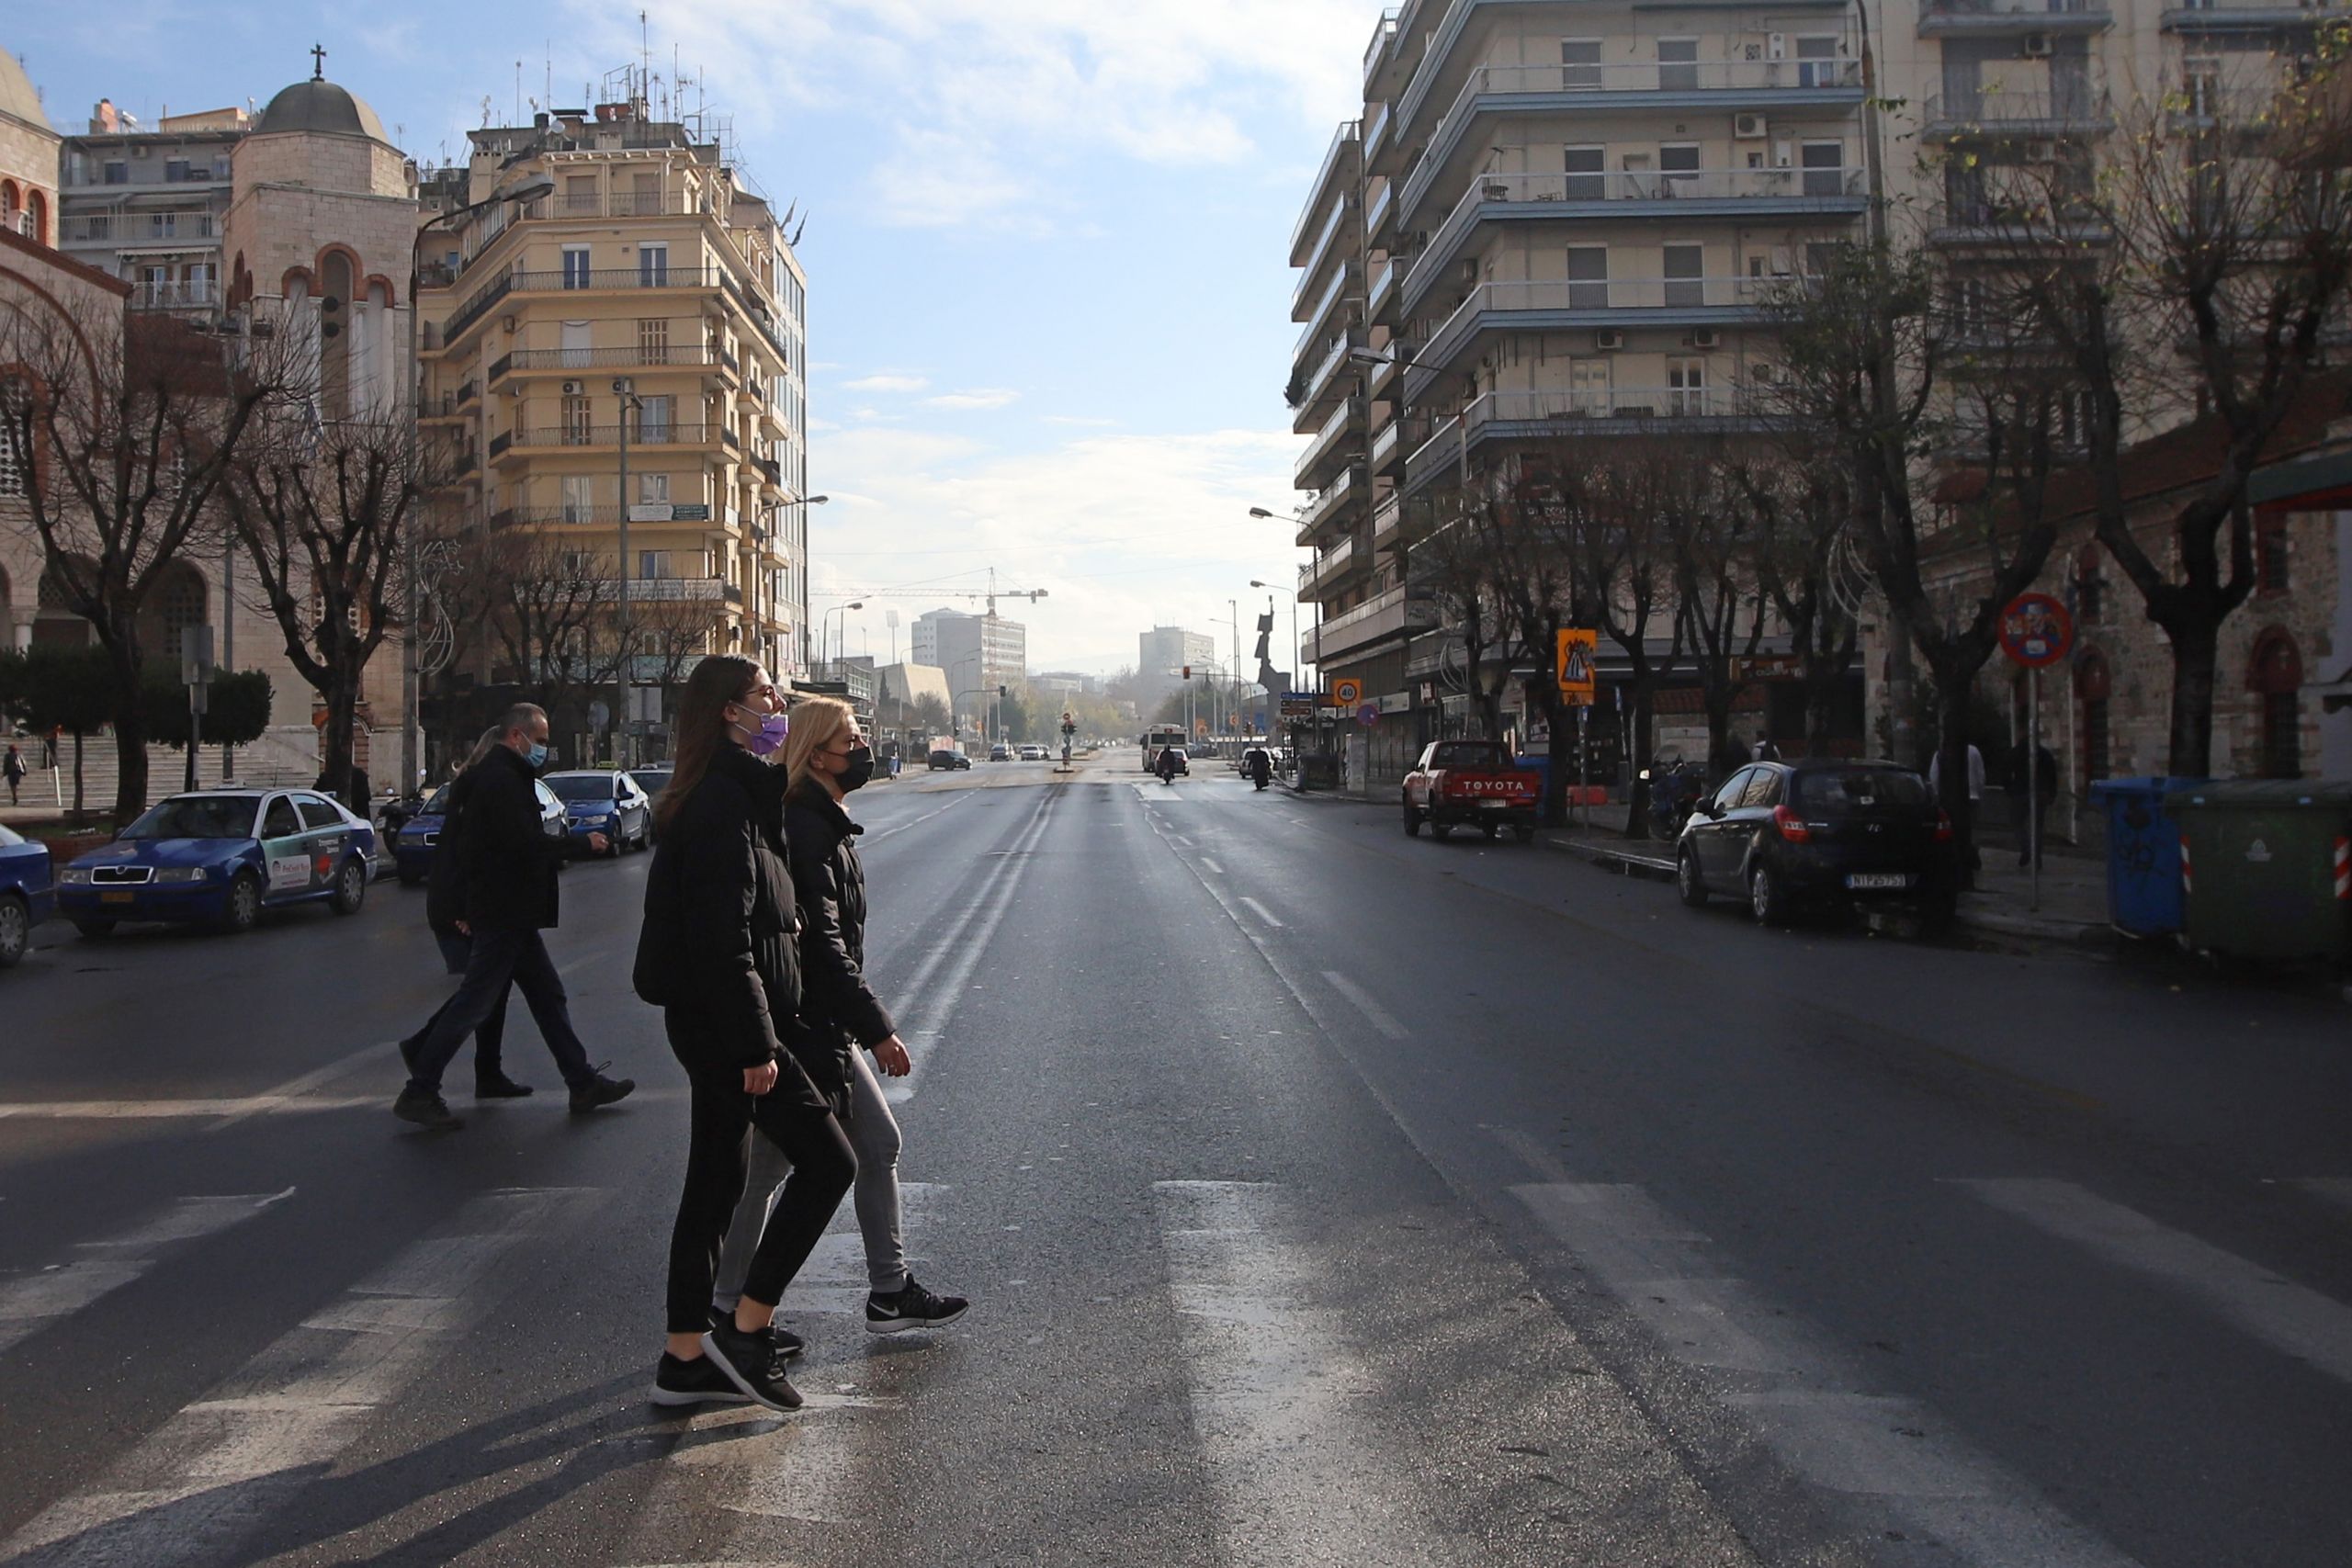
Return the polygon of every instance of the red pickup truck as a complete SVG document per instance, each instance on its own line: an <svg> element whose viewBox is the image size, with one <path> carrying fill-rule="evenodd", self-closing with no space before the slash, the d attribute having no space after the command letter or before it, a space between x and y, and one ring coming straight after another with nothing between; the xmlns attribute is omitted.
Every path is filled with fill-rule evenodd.
<svg viewBox="0 0 2352 1568"><path fill-rule="evenodd" d="M1417 836L1425 821L1436 838L1444 839L1456 825L1478 827L1492 840L1507 826L1521 843L1532 840L1541 804L1542 779L1536 772L1518 767L1501 742L1487 740L1447 740L1428 746L1402 785L1403 826L1408 836Z"/></svg>

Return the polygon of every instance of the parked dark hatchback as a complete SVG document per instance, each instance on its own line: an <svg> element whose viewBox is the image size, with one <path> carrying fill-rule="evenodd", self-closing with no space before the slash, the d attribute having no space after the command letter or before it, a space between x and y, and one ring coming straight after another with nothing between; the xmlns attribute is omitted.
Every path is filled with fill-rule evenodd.
<svg viewBox="0 0 2352 1568"><path fill-rule="evenodd" d="M1955 895L1951 829L1921 773L1889 762L1819 759L1789 763L1758 762L1739 769L1693 812L1677 841L1678 883L1684 903L1696 907L1716 893L1744 897L1759 923L1779 924L1801 906L1854 907L1890 904L1912 907L1938 929L1951 918Z"/></svg>

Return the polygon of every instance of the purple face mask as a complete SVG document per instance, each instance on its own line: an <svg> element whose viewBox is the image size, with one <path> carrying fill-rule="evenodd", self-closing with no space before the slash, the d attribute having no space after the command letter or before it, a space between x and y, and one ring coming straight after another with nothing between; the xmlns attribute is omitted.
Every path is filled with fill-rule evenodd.
<svg viewBox="0 0 2352 1568"><path fill-rule="evenodd" d="M757 728L746 731L745 749L755 756L765 757L771 755L783 745L788 733L788 716L781 713L762 716ZM745 726L736 725L738 731L745 731Z"/></svg>

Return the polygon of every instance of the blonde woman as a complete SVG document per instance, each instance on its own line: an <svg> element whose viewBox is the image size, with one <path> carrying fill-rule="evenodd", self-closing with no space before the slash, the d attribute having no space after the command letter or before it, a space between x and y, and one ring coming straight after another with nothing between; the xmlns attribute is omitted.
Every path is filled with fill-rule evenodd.
<svg viewBox="0 0 2352 1568"><path fill-rule="evenodd" d="M796 1051L811 1079L848 1111L843 1123L856 1156L854 1204L865 1244L870 1291L864 1314L869 1333L890 1334L951 1323L967 1309L965 1298L937 1295L915 1280L906 1264L898 1166L902 1139L876 1073L903 1077L912 1066L888 1012L863 974L866 887L854 840L863 830L845 811L844 798L872 778L875 760L848 705L820 696L795 704L784 755L788 776L785 825L790 869L801 918L802 999ZM743 1197L729 1228L716 1283L714 1309L731 1311L772 1199L790 1168L783 1150L755 1140Z"/></svg>

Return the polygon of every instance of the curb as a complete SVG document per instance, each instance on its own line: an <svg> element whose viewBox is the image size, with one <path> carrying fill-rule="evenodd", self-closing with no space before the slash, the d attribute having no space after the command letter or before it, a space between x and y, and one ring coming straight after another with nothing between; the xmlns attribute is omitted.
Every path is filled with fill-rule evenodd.
<svg viewBox="0 0 2352 1568"><path fill-rule="evenodd" d="M1623 875L1671 883L1677 877L1677 867L1671 859L1634 851L1623 850L1560 837L1554 831L1539 832L1538 842L1547 848L1574 855L1603 869L1615 871Z"/></svg>

